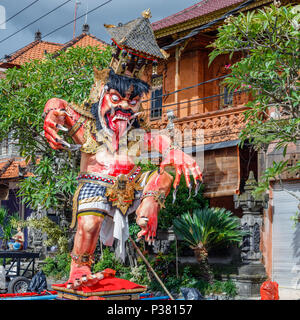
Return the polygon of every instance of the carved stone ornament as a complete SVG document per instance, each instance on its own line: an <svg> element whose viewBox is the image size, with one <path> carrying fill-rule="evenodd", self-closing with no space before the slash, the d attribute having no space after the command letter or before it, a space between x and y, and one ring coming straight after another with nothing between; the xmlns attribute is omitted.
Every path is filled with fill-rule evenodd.
<svg viewBox="0 0 300 320"><path fill-rule="evenodd" d="M240 207L243 211L243 215L241 219L241 225L243 230L248 232L248 235L244 237L241 249L241 257L244 262L257 261L261 260L260 243L260 235L262 223L262 209L266 207L267 201L267 197L263 196L256 198L253 197L252 193L257 185L257 181L255 180L253 172L251 171L245 185L244 189L244 193L234 196L235 209Z"/></svg>

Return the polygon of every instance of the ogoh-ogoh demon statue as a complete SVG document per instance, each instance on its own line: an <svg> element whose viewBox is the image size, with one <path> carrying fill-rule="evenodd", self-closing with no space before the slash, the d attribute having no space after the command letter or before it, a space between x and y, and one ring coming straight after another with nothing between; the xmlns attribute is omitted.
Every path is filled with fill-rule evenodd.
<svg viewBox="0 0 300 320"><path fill-rule="evenodd" d="M53 149L64 149L68 145L58 134L58 130L66 128L76 144L80 146L81 156L80 173L78 177L78 187L73 198L73 218L71 227L77 226L72 253L71 269L68 282L73 289L82 284L89 285L106 276L105 272L91 274L91 267L93 256L100 232L100 240L106 245L112 245L115 238L119 241L116 254L123 259L125 255L124 245L129 236L128 227L128 215L136 211L136 222L142 228L137 237L144 236L146 241L152 241L156 234L158 213L172 186L172 176L164 170L167 165L175 167L176 175L173 187L177 190L181 174L185 176L187 184L191 187L190 172L193 176L197 188L202 177L201 171L194 159L173 145L170 137L166 134L152 133L142 113L141 99L149 90L149 85L140 78L146 64L165 57L156 43L147 13L144 13L142 17L123 25L115 26L106 26L115 45L115 51L109 68L101 71L95 70L95 82L90 94L89 101L81 105L76 105L57 98L50 99L46 104L44 111L45 118L44 129L47 140ZM145 130L138 144L144 150L159 151L164 156L158 171L144 173L136 166L133 158L138 154L136 138L133 138L135 130Z"/></svg>

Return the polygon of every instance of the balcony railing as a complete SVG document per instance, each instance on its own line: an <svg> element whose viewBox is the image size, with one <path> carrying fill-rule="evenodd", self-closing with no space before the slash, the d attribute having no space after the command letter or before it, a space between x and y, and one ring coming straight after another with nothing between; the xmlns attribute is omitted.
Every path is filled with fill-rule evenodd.
<svg viewBox="0 0 300 320"><path fill-rule="evenodd" d="M190 131L192 138L192 145L197 145L196 141L199 134L204 134L204 144L215 143L238 139L239 134L244 126L244 113L248 108L243 105L239 106L200 114L197 114L177 119L174 120L174 126L181 131L183 138L185 131ZM151 127L155 129L164 129L168 122L167 113L163 113L161 120L151 121Z"/></svg>

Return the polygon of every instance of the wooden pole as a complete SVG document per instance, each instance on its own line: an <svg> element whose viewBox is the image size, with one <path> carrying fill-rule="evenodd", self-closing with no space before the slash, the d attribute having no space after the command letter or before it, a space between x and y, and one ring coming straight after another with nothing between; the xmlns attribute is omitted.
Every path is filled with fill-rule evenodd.
<svg viewBox="0 0 300 320"><path fill-rule="evenodd" d="M138 253L146 264L155 277L167 294L170 298L171 300L175 300L171 294L160 279L156 272L154 270L151 266L147 259L146 258L135 243L133 239L129 236L129 239L134 247L137 251Z"/></svg>

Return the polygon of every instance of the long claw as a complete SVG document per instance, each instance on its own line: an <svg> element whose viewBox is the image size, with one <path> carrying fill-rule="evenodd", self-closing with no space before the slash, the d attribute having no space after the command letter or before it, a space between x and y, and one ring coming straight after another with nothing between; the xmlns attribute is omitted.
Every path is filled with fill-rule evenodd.
<svg viewBox="0 0 300 320"><path fill-rule="evenodd" d="M79 150L82 146L83 145L77 144L70 144L69 150L71 151L75 151Z"/></svg>
<svg viewBox="0 0 300 320"><path fill-rule="evenodd" d="M142 239L142 237L138 238L134 241L137 243L139 243Z"/></svg>
<svg viewBox="0 0 300 320"><path fill-rule="evenodd" d="M71 117L71 114L69 113L65 110L61 110L62 112Z"/></svg>
<svg viewBox="0 0 300 320"><path fill-rule="evenodd" d="M178 186L177 185L173 192L173 199L172 204L174 204L176 200L176 195L178 190Z"/></svg>
<svg viewBox="0 0 300 320"><path fill-rule="evenodd" d="M79 144L70 144L64 140L62 139L61 139L56 142L58 142L65 146L71 151L75 151L81 148L81 145Z"/></svg>
<svg viewBox="0 0 300 320"><path fill-rule="evenodd" d="M201 183L198 179L196 182L195 191L194 197L197 196L198 193L200 189L202 182Z"/></svg>
<svg viewBox="0 0 300 320"><path fill-rule="evenodd" d="M60 130L65 132L69 131L69 130L60 124L57 124L56 127Z"/></svg>
<svg viewBox="0 0 300 320"><path fill-rule="evenodd" d="M190 183L189 186L189 197L187 199L188 201L191 197L192 189L192 183Z"/></svg>

